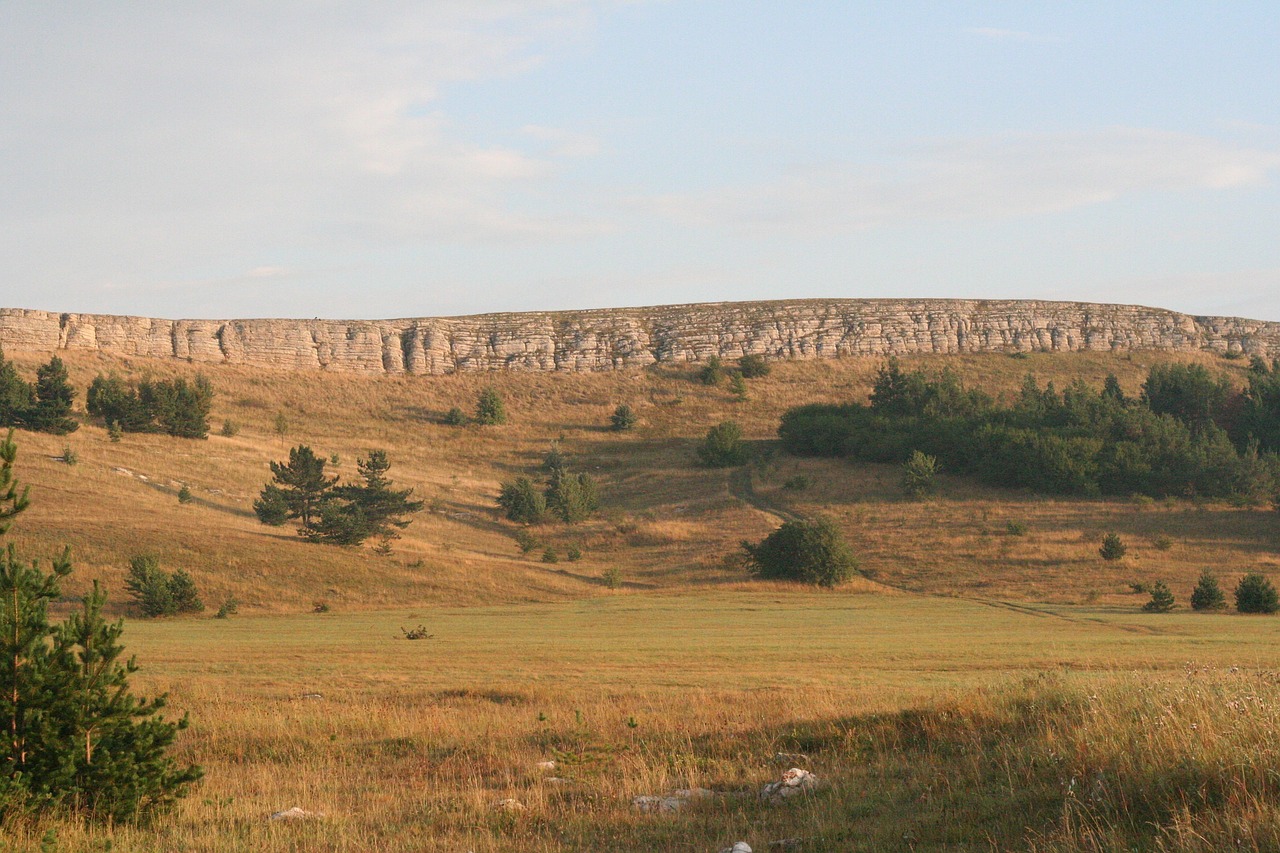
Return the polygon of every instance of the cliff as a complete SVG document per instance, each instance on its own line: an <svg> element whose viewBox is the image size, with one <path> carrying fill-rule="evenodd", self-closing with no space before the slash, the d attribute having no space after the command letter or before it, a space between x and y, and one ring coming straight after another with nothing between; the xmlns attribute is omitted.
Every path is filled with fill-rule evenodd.
<svg viewBox="0 0 1280 853"><path fill-rule="evenodd" d="M375 321L299 320L165 320L137 317L0 309L0 344L8 351L96 350L110 355L184 359L193 363L240 364L287 370L314 369L366 373L442 374L481 370L611 370L657 363L697 361L714 354L730 359L752 352L778 358L828 358L845 356L1034 351L1121 350L1213 351L1280 356L1280 323L1217 317L1195 317L1166 310L1134 306L1038 301L847 299L705 304L567 312L517 313Z"/></svg>

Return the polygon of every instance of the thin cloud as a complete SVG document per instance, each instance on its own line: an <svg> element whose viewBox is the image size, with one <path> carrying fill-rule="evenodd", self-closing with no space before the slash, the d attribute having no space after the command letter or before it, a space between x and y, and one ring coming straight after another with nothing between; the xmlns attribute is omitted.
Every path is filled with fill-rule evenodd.
<svg viewBox="0 0 1280 853"><path fill-rule="evenodd" d="M992 41L1038 43L1063 42L1063 38L1056 36L1036 34L1025 31L991 27L970 27L964 29L964 32Z"/></svg>
<svg viewBox="0 0 1280 853"><path fill-rule="evenodd" d="M846 164L798 171L765 184L731 187L695 194L668 195L649 202L658 211L684 223L753 231L833 233L913 221L985 221L1058 212L1107 202L1137 194L1164 191L1222 190L1261 185L1280 167L1280 151L1238 146L1210 138L1147 129L1114 128L1090 134L1027 134L985 138L942 140L905 147L881 164Z"/></svg>

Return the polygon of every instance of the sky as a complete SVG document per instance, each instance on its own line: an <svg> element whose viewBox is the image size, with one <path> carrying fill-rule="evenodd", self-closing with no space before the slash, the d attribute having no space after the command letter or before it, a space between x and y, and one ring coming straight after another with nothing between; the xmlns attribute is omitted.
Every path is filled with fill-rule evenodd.
<svg viewBox="0 0 1280 853"><path fill-rule="evenodd" d="M180 318L314 317L365 319L790 298L1024 298L1145 304L1193 314L1280 319L1280 4L1265 2L857 2L718 0L421 0L414 2L6 2L0 5L0 306Z"/></svg>

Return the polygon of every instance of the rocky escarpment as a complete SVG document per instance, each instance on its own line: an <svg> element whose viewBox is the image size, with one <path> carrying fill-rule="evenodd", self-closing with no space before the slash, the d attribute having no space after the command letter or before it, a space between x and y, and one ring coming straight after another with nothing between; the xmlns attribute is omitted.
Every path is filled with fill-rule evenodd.
<svg viewBox="0 0 1280 853"><path fill-rule="evenodd" d="M1217 317L1195 317L1165 310L1135 306L1035 301L853 299L704 304L569 312L519 313L377 321L300 320L165 320L137 317L0 309L0 345L10 351L96 350L110 355L184 359L190 362L240 364L280 369L319 369L359 373L434 374L483 370L595 371L754 353L780 358L818 358L945 353L1146 349L1280 355L1280 323Z"/></svg>

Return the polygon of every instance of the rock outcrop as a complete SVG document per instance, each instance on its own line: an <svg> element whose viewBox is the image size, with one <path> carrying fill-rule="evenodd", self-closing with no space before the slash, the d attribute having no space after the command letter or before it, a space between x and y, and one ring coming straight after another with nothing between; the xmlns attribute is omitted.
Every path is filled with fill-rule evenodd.
<svg viewBox="0 0 1280 853"><path fill-rule="evenodd" d="M752 353L779 358L817 358L945 353L1146 349L1280 355L1280 323L1218 317L1195 317L1166 310L1134 306L1042 301L834 299L686 305L638 308L371 321L303 320L163 320L139 317L0 309L0 344L8 351L96 350L110 355L181 359L198 364L240 364L287 370L314 369L373 374L444 374L462 371L602 371L660 363L700 361L714 354L729 359Z"/></svg>

